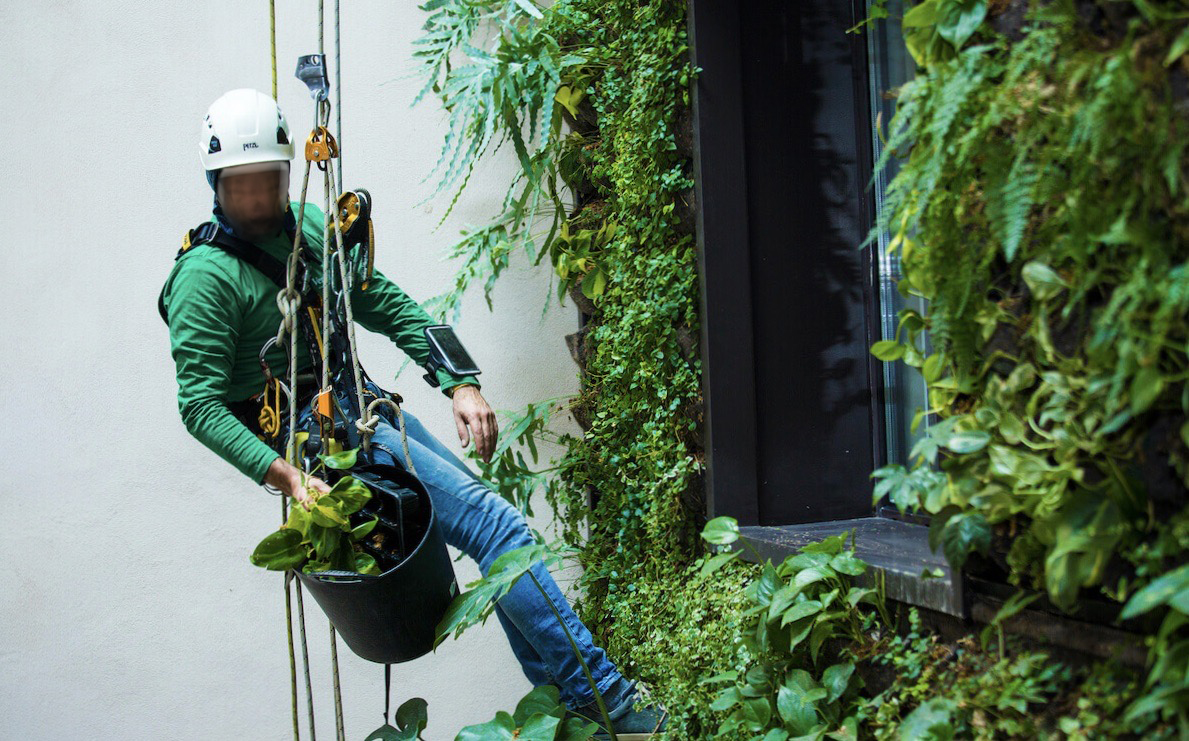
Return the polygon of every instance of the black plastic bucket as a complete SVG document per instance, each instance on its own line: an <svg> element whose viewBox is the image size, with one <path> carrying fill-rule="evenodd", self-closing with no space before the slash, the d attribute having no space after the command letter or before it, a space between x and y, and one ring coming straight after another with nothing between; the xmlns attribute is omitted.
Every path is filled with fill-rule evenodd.
<svg viewBox="0 0 1189 741"><path fill-rule="evenodd" d="M363 659L379 663L400 663L421 657L433 649L436 626L459 591L442 531L425 487L417 478L400 467L374 463L361 465L349 472L368 487L373 496L364 509L352 516L353 526L380 516L381 522L368 538L380 533L386 538L400 540L401 559L389 568L378 558L383 573L377 576L340 572L296 573L351 650Z"/></svg>

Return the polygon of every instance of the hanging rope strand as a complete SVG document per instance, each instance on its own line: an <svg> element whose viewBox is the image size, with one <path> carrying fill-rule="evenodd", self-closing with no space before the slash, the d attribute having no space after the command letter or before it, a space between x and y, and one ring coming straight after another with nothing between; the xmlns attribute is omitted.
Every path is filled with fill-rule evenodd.
<svg viewBox="0 0 1189 741"><path fill-rule="evenodd" d="M338 139L340 151L339 166L337 177L337 189L340 195L343 191L342 170L342 131L341 76L340 20L340 0L335 0L334 9L335 84L334 85L335 93L336 135Z"/></svg>
<svg viewBox="0 0 1189 741"><path fill-rule="evenodd" d="M304 608L300 581L295 580L301 643L305 679L310 737L311 741L316 741L315 722L311 678L309 666L309 655L306 637Z"/></svg>
<svg viewBox="0 0 1189 741"><path fill-rule="evenodd" d="M275 0L270 0L269 4L270 18L270 39L271 61L271 90L274 101L277 100L278 91L277 86L277 64L276 41L276 25Z"/></svg>
<svg viewBox="0 0 1189 741"><path fill-rule="evenodd" d="M289 585L292 578L291 572L286 571L284 575L284 581L287 635L289 655L289 661L291 680L291 693L292 719L294 741L300 741L298 698L297 674L293 628L292 603L292 595ZM282 503L283 519L287 521L287 503L282 496Z"/></svg>
<svg viewBox="0 0 1189 741"><path fill-rule="evenodd" d="M334 696L336 712L336 735L337 741L346 741L342 705L341 688L339 675L336 632L334 626L330 623L330 641Z"/></svg>

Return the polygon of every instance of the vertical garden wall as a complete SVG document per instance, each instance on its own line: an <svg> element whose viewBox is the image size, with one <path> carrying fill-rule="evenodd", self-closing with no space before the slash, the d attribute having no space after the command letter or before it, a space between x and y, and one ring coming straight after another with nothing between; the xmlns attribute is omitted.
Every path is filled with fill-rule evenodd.
<svg viewBox="0 0 1189 741"><path fill-rule="evenodd" d="M877 357L917 368L929 384L928 432L913 449L911 463L873 471L873 496L931 517L931 541L971 575L1023 589L989 630L943 639L926 631L915 614L885 610L881 593L853 582L865 569L838 539L764 568L699 554L703 514L700 379L689 97L694 76L685 41L685 3L563 0L546 9L513 0L487 3L431 2L420 56L453 121L442 159L442 189L457 185L491 143L511 142L522 168L497 217L463 235L453 251L462 263L455 291L434 305L445 318L471 284L491 286L516 252L548 267L582 312L583 328L566 340L583 377L580 397L565 402L583 429L582 436L553 434L548 421L560 406L545 399L510 420L487 475L508 498L525 507L541 491L581 550L581 615L619 665L649 682L673 713L673 738L912 737L1172 737L1186 728L1189 680L1189 515L1185 513L1189 463L1189 207L1185 153L1189 99L1189 10L1171 0L924 0L904 15L905 40L920 68L899 91L885 155L901 160L875 230L889 230L905 271L899 290L928 299L928 314L903 311L897 336L872 347ZM1039 598L1055 610L1074 612L1088 599L1116 605L1121 627L1152 636L1146 675L1111 662L1071 666L1003 634L1003 618ZM471 35L485 24L501 33L490 52L469 47ZM536 460L540 441L563 445L555 468L542 470ZM718 523L706 536L720 545L732 541L730 524ZM877 1L870 24L888 15Z"/></svg>

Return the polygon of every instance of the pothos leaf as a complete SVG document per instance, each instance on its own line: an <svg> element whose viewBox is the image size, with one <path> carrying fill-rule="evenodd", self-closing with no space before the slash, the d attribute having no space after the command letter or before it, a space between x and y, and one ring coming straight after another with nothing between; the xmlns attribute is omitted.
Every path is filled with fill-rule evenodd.
<svg viewBox="0 0 1189 741"><path fill-rule="evenodd" d="M325 464L327 468L339 470L346 470L351 468L356 465L358 448L354 448L329 455L325 454L319 454L318 458Z"/></svg>
<svg viewBox="0 0 1189 741"><path fill-rule="evenodd" d="M284 571L301 565L307 558L307 551L302 545L302 536L300 532L292 528L284 527L265 537L257 546L250 557L251 563L269 570Z"/></svg>

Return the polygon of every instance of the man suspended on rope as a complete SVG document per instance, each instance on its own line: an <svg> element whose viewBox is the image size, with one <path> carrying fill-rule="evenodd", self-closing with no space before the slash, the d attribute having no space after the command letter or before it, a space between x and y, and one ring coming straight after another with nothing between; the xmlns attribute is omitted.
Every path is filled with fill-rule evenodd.
<svg viewBox="0 0 1189 741"><path fill-rule="evenodd" d="M286 119L273 99L254 90L242 89L227 93L212 104L202 127L199 154L215 196L212 222L237 245L237 251L204 241L180 253L163 289L158 306L168 324L178 384L178 407L187 431L255 483L269 484L300 503L309 487L326 492L328 485L288 462L262 439L267 429L275 438L288 420L269 416L270 401L261 398L262 366L279 371L288 366L284 348L273 343L282 318L277 299L276 264L284 265L293 247L299 204L289 202L290 161L295 152ZM427 488L447 542L475 559L485 575L498 555L534 542L522 514L487 486L407 409L404 414L409 452L417 475ZM496 604L496 615L527 678L536 686L556 684L566 705L589 718L598 717L593 696L565 632L531 579L522 579ZM430 361L430 347L422 330L435 320L380 271L375 269L364 291L359 281L349 286L354 319L365 328L383 334L421 366ZM649 707L635 712L636 682L626 679L593 641L542 563L532 570L572 632L620 735L651 731L662 721L662 713ZM442 366L433 371L442 392L451 399L460 443L465 448L472 438L482 460L489 461L498 435L496 419L474 375L455 376ZM300 380L314 367L308 347L300 342L297 352L298 387L292 394L302 415L294 429L301 429L319 387L317 379ZM324 239L323 211L308 203L300 220L303 240L319 255ZM401 451L400 434L388 418L381 418L371 439L380 450ZM315 281L320 280L321 264L306 264Z"/></svg>

